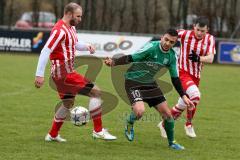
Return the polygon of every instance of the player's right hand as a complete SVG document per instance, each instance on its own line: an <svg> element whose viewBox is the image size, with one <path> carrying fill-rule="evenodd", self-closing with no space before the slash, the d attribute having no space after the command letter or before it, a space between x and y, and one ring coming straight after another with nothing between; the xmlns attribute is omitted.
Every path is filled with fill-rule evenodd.
<svg viewBox="0 0 240 160"><path fill-rule="evenodd" d="M113 67L113 60L111 58L107 57L104 61L104 62L106 65L111 67L112 65Z"/></svg>
<svg viewBox="0 0 240 160"><path fill-rule="evenodd" d="M185 103L186 104L188 109L190 110L194 109L195 106L193 102L185 95L182 97L182 99Z"/></svg>
<svg viewBox="0 0 240 160"><path fill-rule="evenodd" d="M40 88L44 83L44 77L37 76L35 78L35 83L34 81L35 85L36 88Z"/></svg>

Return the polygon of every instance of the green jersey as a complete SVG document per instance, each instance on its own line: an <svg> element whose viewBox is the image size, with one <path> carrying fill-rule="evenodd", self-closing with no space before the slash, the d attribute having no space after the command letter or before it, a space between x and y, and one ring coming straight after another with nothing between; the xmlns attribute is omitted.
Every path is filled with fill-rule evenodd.
<svg viewBox="0 0 240 160"><path fill-rule="evenodd" d="M155 81L154 77L161 69L165 67L169 70L171 77L178 77L177 60L176 54L174 50L172 48L168 51L166 52L161 49L160 42L158 41L153 41L155 42L150 42L146 44L143 48L139 50L132 55L133 63L132 65L125 74L125 78L143 83L150 83Z"/></svg>

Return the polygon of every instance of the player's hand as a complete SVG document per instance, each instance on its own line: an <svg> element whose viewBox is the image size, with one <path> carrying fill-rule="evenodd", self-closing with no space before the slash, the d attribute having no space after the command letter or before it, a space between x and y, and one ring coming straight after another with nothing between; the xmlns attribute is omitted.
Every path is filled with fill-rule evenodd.
<svg viewBox="0 0 240 160"><path fill-rule="evenodd" d="M200 62L200 56L196 54L196 52L192 50L191 53L192 54L189 54L188 58L193 62Z"/></svg>
<svg viewBox="0 0 240 160"><path fill-rule="evenodd" d="M105 64L110 67L114 65L113 62L113 60L111 58L107 57L104 61Z"/></svg>
<svg viewBox="0 0 240 160"><path fill-rule="evenodd" d="M38 88L40 88L44 83L44 77L35 76L37 77L35 77L35 81L34 84L35 82L35 87Z"/></svg>
<svg viewBox="0 0 240 160"><path fill-rule="evenodd" d="M89 45L88 44L87 49L90 53L90 54L94 54L95 52L95 47L93 45Z"/></svg>
<svg viewBox="0 0 240 160"><path fill-rule="evenodd" d="M196 106L194 104L185 94L182 98L182 99L185 103L186 104L188 109L191 110Z"/></svg>

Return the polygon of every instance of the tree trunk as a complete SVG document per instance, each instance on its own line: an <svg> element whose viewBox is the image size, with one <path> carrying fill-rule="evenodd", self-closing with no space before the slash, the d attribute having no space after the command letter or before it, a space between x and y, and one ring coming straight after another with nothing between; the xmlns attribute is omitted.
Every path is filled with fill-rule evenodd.
<svg viewBox="0 0 240 160"><path fill-rule="evenodd" d="M3 25L4 23L5 12L6 0L0 0L0 25Z"/></svg>
<svg viewBox="0 0 240 160"><path fill-rule="evenodd" d="M173 0L169 0L168 3L168 9L169 15L170 27L172 27L176 24L174 24L175 20L173 13L173 9L172 11L173 5Z"/></svg>
<svg viewBox="0 0 240 160"><path fill-rule="evenodd" d="M144 10L146 23L145 29L145 33L149 33L149 12L148 1L145 0L144 3L145 1L145 12Z"/></svg>
<svg viewBox="0 0 240 160"><path fill-rule="evenodd" d="M136 6L136 3L139 3L135 1L137 0L132 0L132 12L133 20L131 30L131 32L135 33L137 31L138 23L139 23L138 18Z"/></svg>
<svg viewBox="0 0 240 160"><path fill-rule="evenodd" d="M157 0L155 0L154 3L154 16L153 20L154 22L153 21L154 25L154 33L156 33L157 27Z"/></svg>
<svg viewBox="0 0 240 160"><path fill-rule="evenodd" d="M221 16L220 26L220 30L219 34L220 38L222 36L223 24L225 20L226 15L227 1L228 0L224 0L223 5Z"/></svg>
<svg viewBox="0 0 240 160"><path fill-rule="evenodd" d="M39 17L40 5L39 0L33 0L32 3L32 13L33 11L32 17L33 27L38 27Z"/></svg>
<svg viewBox="0 0 240 160"><path fill-rule="evenodd" d="M101 19L100 29L99 27L100 30L104 30L105 26L105 19L104 18L106 14L107 6L107 1L105 0L103 0L102 4L103 2L103 7L102 11L103 9Z"/></svg>
<svg viewBox="0 0 240 160"><path fill-rule="evenodd" d="M12 24L13 15L14 5L14 0L10 0L9 11L9 16L8 27L10 28Z"/></svg>
<svg viewBox="0 0 240 160"><path fill-rule="evenodd" d="M230 12L229 23L228 28L229 28L231 33L235 30L236 24L237 10L237 0L231 0Z"/></svg>
<svg viewBox="0 0 240 160"><path fill-rule="evenodd" d="M187 0L183 0L182 6L183 8L182 16L183 20L183 27L184 29L188 29L187 19L188 9L188 5L189 1Z"/></svg>
<svg viewBox="0 0 240 160"><path fill-rule="evenodd" d="M178 24L180 24L181 20L180 14L181 16L182 2L184 0L179 0L178 3L177 16L177 18L176 19Z"/></svg>
<svg viewBox="0 0 240 160"><path fill-rule="evenodd" d="M59 2L58 4L59 0L54 0L53 3L53 7L54 13L57 19L58 18L59 18L58 6Z"/></svg>
<svg viewBox="0 0 240 160"><path fill-rule="evenodd" d="M128 0L123 0L123 4L121 9L120 12L120 28L119 26L121 32L123 30L124 20L124 13L126 9L126 1Z"/></svg>
<svg viewBox="0 0 240 160"><path fill-rule="evenodd" d="M91 10L90 23L90 30L96 30L97 29L96 26L97 28L96 21L96 7L97 9L96 2L97 4L96 0L92 0L91 3L91 7L90 12Z"/></svg>

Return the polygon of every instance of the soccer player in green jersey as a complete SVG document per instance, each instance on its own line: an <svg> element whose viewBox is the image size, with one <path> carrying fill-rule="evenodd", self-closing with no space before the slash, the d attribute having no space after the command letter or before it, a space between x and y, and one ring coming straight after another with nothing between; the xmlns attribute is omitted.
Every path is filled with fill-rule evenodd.
<svg viewBox="0 0 240 160"><path fill-rule="evenodd" d="M168 139L169 147L178 150L182 150L185 148L174 140L174 120L169 109L165 98L160 88L154 79L154 76L164 67L168 68L171 76L172 83L178 93L182 98L189 108L194 107L194 105L188 98L183 90L178 74L176 53L172 48L176 42L178 37L177 31L173 29L169 29L163 36L160 41L150 42L146 44L143 48L139 50L135 53L131 55L126 55L116 58L105 58L105 64L109 66L123 65L124 64L132 63L131 67L128 70L125 74L125 89L127 93L129 99L132 106L132 111L129 117L128 116L125 128L125 135L129 141L133 141L134 137L134 132L133 128L134 122L142 117L145 110L144 103L145 101L150 107L154 107L162 116L164 121L164 127L166 131Z"/></svg>

